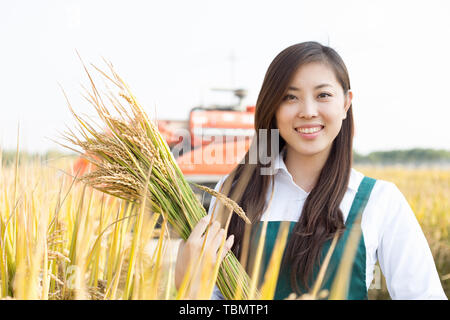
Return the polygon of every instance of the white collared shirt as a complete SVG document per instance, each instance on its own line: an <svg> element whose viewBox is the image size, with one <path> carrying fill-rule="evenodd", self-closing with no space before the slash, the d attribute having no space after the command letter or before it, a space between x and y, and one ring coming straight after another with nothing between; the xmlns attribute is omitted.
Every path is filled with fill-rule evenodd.
<svg viewBox="0 0 450 320"><path fill-rule="evenodd" d="M375 263L378 261L386 281L388 290L392 299L447 299L441 284L430 248L418 222L412 210L404 196L395 184L382 180L377 180L373 188L362 217L361 227L366 248L366 288L369 288L374 276ZM262 215L261 220L278 221L298 221L300 217L304 203L309 193L305 191L295 183L283 160L284 149L277 157L274 164L274 192L272 201L267 211ZM348 188L340 205L345 221L349 212L360 183L365 175L352 168ZM219 191L220 187L227 176L224 176L217 184L215 190ZM216 197L212 197L208 214L211 214ZM220 292L216 287L212 296L220 299ZM272 191L270 187L266 196L266 204L267 204Z"/></svg>

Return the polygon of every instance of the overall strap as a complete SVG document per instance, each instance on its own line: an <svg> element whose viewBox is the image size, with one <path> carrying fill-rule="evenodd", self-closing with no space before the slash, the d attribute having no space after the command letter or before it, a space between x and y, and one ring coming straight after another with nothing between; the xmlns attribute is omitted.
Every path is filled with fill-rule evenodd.
<svg viewBox="0 0 450 320"><path fill-rule="evenodd" d="M374 185L377 179L370 178L365 176L359 186L357 193L353 202L348 216L345 223L346 226L351 226L359 215L362 213L367 203Z"/></svg>

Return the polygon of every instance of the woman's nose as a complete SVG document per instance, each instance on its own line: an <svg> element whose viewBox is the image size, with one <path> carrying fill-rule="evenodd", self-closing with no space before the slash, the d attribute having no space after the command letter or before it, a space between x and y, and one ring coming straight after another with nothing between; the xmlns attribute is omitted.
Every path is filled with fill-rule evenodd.
<svg viewBox="0 0 450 320"><path fill-rule="evenodd" d="M305 99L300 105L299 116L300 117L308 119L318 116L318 111L317 104L313 101L309 99Z"/></svg>

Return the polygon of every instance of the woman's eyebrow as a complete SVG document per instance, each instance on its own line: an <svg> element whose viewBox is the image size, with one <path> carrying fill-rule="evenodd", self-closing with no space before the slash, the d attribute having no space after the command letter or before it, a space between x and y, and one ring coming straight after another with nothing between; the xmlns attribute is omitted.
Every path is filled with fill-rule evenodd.
<svg viewBox="0 0 450 320"><path fill-rule="evenodd" d="M320 89L324 87L332 87L332 85L331 84L323 83L324 84L320 84L314 87L314 89ZM297 91L301 91L301 89L294 86L290 86L289 85L288 90Z"/></svg>

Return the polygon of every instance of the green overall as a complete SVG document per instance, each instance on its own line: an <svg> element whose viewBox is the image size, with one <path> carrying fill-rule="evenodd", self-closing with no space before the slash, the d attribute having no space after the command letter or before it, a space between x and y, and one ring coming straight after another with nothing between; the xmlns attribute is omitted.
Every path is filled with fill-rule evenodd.
<svg viewBox="0 0 450 320"><path fill-rule="evenodd" d="M360 184L356 195L345 223L345 231L338 241L334 250L324 278L322 284L321 290L326 289L330 290L342 257L348 237L353 226L361 228L360 222L356 221L357 217L362 214L376 180L365 176ZM366 253L364 239L361 231L361 235L354 260L348 291L347 299L354 300L360 300L367 299L366 276ZM269 221L267 226L264 250L264 254L262 260L262 275L264 274L268 265L277 236L281 221ZM289 266L282 264L281 266L274 299L285 299L294 291L291 287ZM325 243L322 249L320 262L326 255L331 244L331 240ZM257 233L252 236L252 243L256 244L264 221L260 221ZM315 266L310 284L311 289L319 270L319 266ZM290 222L288 241L294 227L297 222ZM299 282L299 287L302 288L302 293L307 292Z"/></svg>

